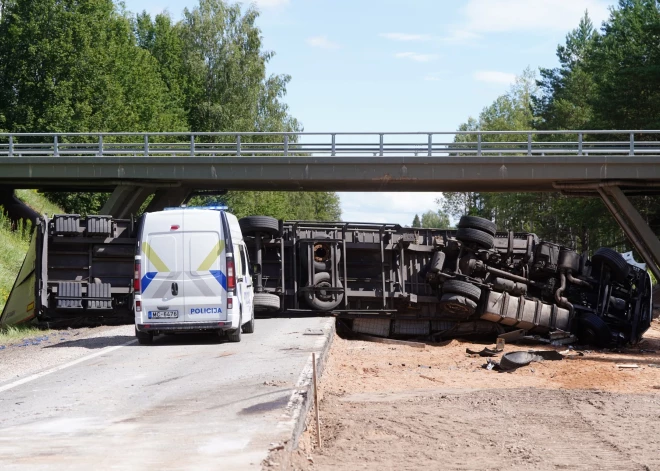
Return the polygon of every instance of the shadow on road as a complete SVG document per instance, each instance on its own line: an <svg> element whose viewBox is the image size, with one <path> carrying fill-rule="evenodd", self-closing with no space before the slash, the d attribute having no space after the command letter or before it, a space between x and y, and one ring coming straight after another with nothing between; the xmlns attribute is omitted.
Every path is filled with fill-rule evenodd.
<svg viewBox="0 0 660 471"><path fill-rule="evenodd" d="M135 336L123 335L114 335L116 336L111 336L87 338L65 341L53 345L45 346L44 349L59 348L80 347L90 349L99 349L111 346L121 345L135 339Z"/></svg>

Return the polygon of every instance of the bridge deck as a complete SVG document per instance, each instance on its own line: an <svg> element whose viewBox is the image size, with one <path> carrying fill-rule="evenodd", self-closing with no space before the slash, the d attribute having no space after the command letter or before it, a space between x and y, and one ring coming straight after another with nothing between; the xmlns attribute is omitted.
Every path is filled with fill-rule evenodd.
<svg viewBox="0 0 660 471"><path fill-rule="evenodd" d="M384 191L553 191L555 182L578 182L612 180L627 180L627 186L660 182L660 131L558 131L401 133L150 133L61 134L0 134L0 188L70 188L91 189L112 188L122 184L158 186L181 185L197 189Z"/></svg>

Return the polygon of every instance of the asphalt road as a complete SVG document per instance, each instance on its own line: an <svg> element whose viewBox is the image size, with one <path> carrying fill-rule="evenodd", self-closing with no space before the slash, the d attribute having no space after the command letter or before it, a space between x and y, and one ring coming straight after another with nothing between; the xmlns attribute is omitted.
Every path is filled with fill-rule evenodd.
<svg viewBox="0 0 660 471"><path fill-rule="evenodd" d="M93 357L36 377L29 377L0 383L0 470L57 470L124 469L130 470L215 469L229 470L258 469L272 446L290 438L293 425L291 405L295 400L296 385L310 363L310 352L322 350L326 336L318 334L331 328L332 318L299 318L295 319L256 319L256 333L244 336L240 344L226 343L208 335L159 336L152 346L140 346L135 343L90 352Z"/></svg>

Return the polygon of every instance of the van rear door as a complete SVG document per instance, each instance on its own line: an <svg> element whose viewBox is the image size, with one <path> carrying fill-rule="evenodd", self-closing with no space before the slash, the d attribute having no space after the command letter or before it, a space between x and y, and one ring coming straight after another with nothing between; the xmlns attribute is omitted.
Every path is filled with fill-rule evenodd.
<svg viewBox="0 0 660 471"><path fill-rule="evenodd" d="M183 216L181 211L165 211L146 214L142 233L141 250L142 259L141 280L143 322L152 324L163 323L170 323L184 320L185 310L185 292L183 272L184 241L183 234Z"/></svg>
<svg viewBox="0 0 660 471"><path fill-rule="evenodd" d="M226 261L226 252L225 241L221 221L221 212L212 210L197 210L191 209L184 212L184 225L185 229L183 242L185 247L185 254L183 262L185 292L186 294L185 321L194 322L223 321L227 319L226 302L227 298Z"/></svg>

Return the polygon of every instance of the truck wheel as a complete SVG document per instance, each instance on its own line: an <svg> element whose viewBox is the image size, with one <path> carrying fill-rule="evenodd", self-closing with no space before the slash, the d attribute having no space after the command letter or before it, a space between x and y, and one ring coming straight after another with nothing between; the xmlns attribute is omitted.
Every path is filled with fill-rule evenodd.
<svg viewBox="0 0 660 471"><path fill-rule="evenodd" d="M578 320L578 327L577 336L581 343L595 346L596 347L607 347L611 344L612 336L611 331L609 327L601 318L594 314L587 314Z"/></svg>
<svg viewBox="0 0 660 471"><path fill-rule="evenodd" d="M456 238L460 241L466 243L473 243L486 249L491 249L494 244L494 236L490 234L477 229L469 228L461 228L457 230Z"/></svg>
<svg viewBox="0 0 660 471"><path fill-rule="evenodd" d="M328 311L337 307L343 301L343 293L337 293L336 299L334 301L332 295L333 294L322 291L315 292L313 291L306 291L304 295L307 304L314 309L321 311ZM331 287L331 277L329 272L319 272L314 275L314 281L313 286L318 288ZM339 280L337 287L341 288L343 286Z"/></svg>
<svg viewBox="0 0 660 471"><path fill-rule="evenodd" d="M442 290L443 293L448 293L461 295L473 301L478 302L481 297L481 288L478 287L466 282L458 280L449 280L443 283Z"/></svg>
<svg viewBox="0 0 660 471"><path fill-rule="evenodd" d="M476 311L477 306L476 302L463 296L452 293L446 293L441 296L440 301L444 316L443 317L459 320L465 320L472 316Z"/></svg>
<svg viewBox="0 0 660 471"><path fill-rule="evenodd" d="M497 228L495 223L487 219L479 217L473 216L462 216L457 226L459 228L470 228L479 230L495 236Z"/></svg>
<svg viewBox="0 0 660 471"><path fill-rule="evenodd" d="M242 321L242 313L239 319L239 325L237 329L231 331L227 331L227 340L230 342L237 343L241 341Z"/></svg>
<svg viewBox="0 0 660 471"><path fill-rule="evenodd" d="M278 312L281 308L281 302L279 296L273 294L265 293L255 293L253 301L254 310L258 312Z"/></svg>
<svg viewBox="0 0 660 471"><path fill-rule="evenodd" d="M244 235L251 235L257 233L264 233L276 237L280 236L280 229L279 222L277 219L267 216L250 216L239 219L239 225Z"/></svg>
<svg viewBox="0 0 660 471"><path fill-rule="evenodd" d="M153 341L153 333L149 332L142 332L137 330L137 327L135 330L135 335L140 345L151 345Z"/></svg>
<svg viewBox="0 0 660 471"><path fill-rule="evenodd" d="M608 266L614 278L619 281L624 282L630 272L630 267L623 257L618 252L606 247L602 247L597 250L592 257L593 264L601 270L603 265Z"/></svg>
<svg viewBox="0 0 660 471"><path fill-rule="evenodd" d="M313 249L314 269L317 271L327 271L331 270L331 255L332 247L331 243L318 241L314 244ZM307 245L302 245L300 249L300 256L304 267L307 267L308 263L307 250ZM336 262L338 263L341 259L341 251L337 249L337 257ZM327 236L325 237L317 237L317 239L328 238Z"/></svg>

